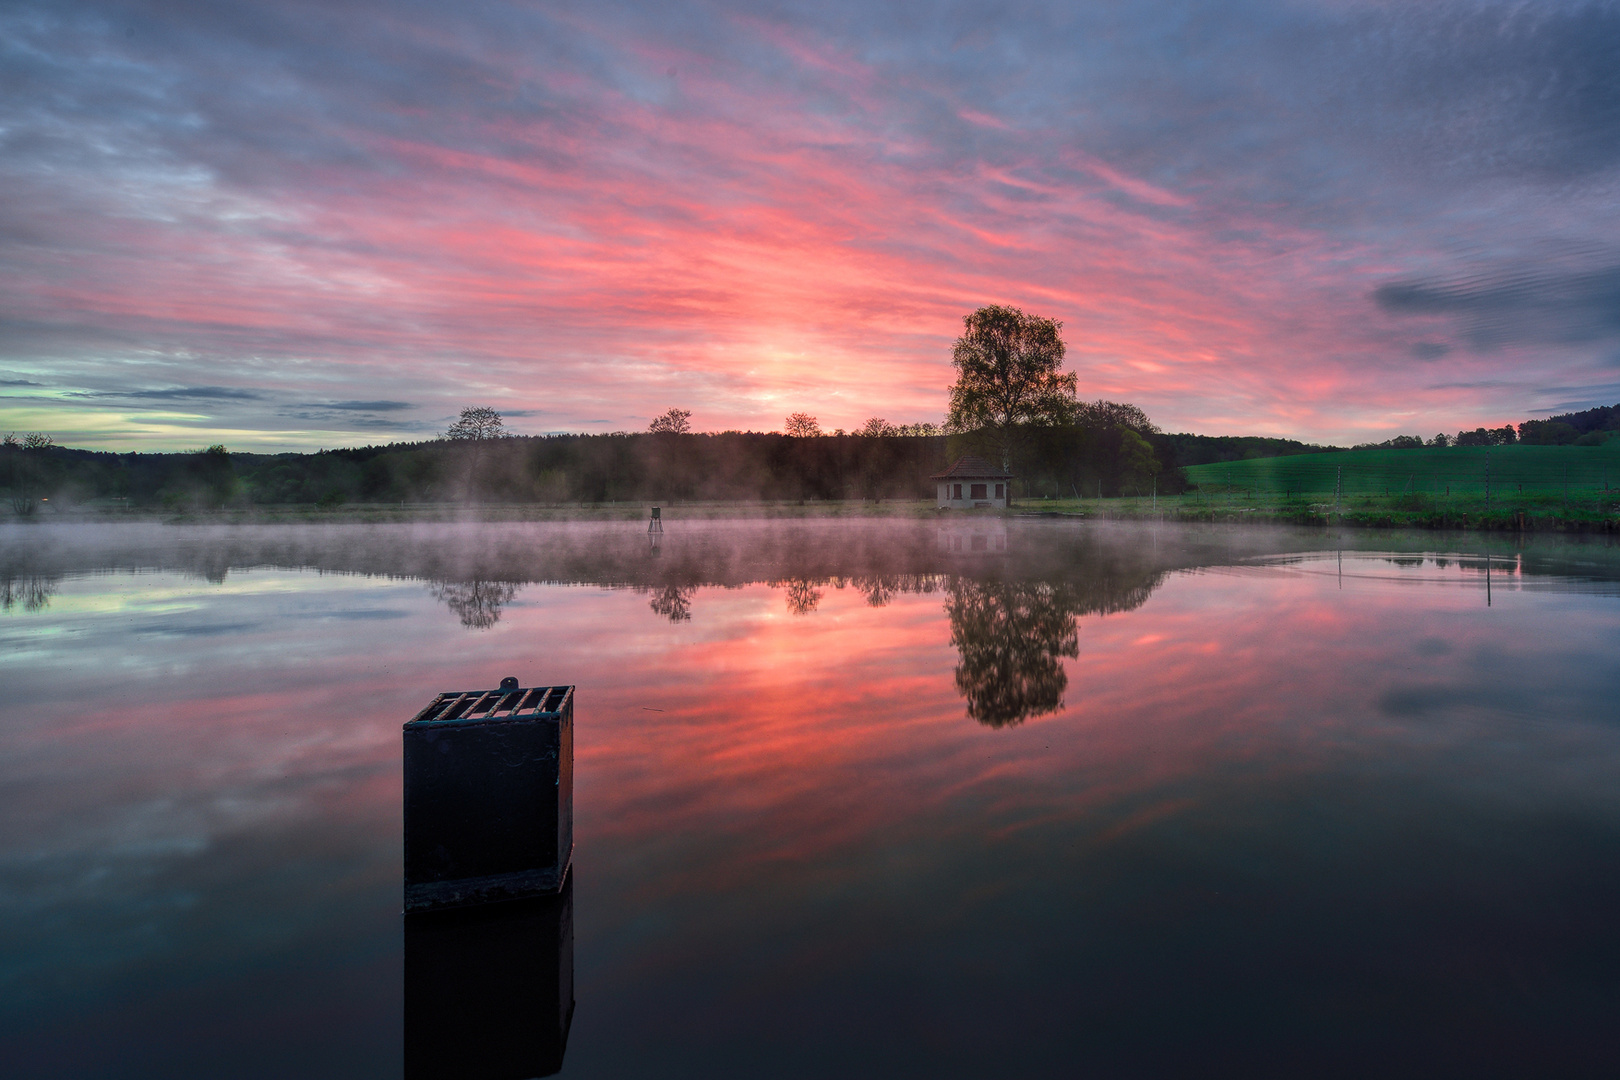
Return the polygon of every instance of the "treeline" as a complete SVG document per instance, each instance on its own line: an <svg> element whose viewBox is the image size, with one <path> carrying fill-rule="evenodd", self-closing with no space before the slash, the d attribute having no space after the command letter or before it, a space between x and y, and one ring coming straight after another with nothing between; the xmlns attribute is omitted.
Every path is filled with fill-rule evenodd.
<svg viewBox="0 0 1620 1080"><path fill-rule="evenodd" d="M1438 434L1427 442L1417 436L1398 436L1382 443L1357 444L1353 449L1412 449L1424 447L1483 447L1518 444L1531 445L1566 445L1597 446L1620 436L1620 404L1604 407L1553 416L1543 420L1528 420L1516 425L1505 425L1499 428L1478 428L1472 431L1460 431L1453 436Z"/></svg>
<svg viewBox="0 0 1620 1080"><path fill-rule="evenodd" d="M415 503L514 503L547 504L652 501L906 499L933 498L932 476L966 448L967 437L936 435L830 435L794 437L770 433L727 432L710 434L632 433L449 440L274 455L230 452L223 445L186 453L114 453L43 445L5 447L0 477L16 513L29 514L53 500L59 505L98 501L165 510L278 504ZM1166 437L1120 425L1092 424L1033 430L1014 463L1018 494L1127 494L1179 490L1184 483Z"/></svg>
<svg viewBox="0 0 1620 1080"><path fill-rule="evenodd" d="M1620 404L1552 416L1544 420L1523 422L1518 427L1519 441L1533 445L1600 445L1612 438L1620 437Z"/></svg>
<svg viewBox="0 0 1620 1080"><path fill-rule="evenodd" d="M1161 436L1161 440L1167 447L1172 459L1180 466L1186 466L1327 452L1344 449L1340 447L1307 444L1291 439L1250 436L1211 436L1180 433Z"/></svg>

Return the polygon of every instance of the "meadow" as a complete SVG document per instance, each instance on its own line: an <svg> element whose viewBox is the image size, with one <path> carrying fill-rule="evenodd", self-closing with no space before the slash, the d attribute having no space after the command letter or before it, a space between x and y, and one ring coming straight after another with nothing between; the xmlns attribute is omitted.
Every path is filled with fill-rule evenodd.
<svg viewBox="0 0 1620 1080"><path fill-rule="evenodd" d="M1278 517L1298 521L1317 519L1376 526L1614 529L1620 496L1620 441L1597 447L1516 445L1483 447L1359 450L1198 465L1185 470L1196 490L1172 501L1158 500L1178 517ZM1134 500L1129 512L1140 512L1141 500Z"/></svg>

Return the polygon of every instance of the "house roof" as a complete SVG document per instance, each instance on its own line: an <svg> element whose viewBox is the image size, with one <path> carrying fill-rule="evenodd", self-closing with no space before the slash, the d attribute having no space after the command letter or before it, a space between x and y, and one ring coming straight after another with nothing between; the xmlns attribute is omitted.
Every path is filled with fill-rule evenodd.
<svg viewBox="0 0 1620 1080"><path fill-rule="evenodd" d="M934 480L973 479L1011 479L1013 474L978 457L969 455L960 458L945 471L929 478Z"/></svg>

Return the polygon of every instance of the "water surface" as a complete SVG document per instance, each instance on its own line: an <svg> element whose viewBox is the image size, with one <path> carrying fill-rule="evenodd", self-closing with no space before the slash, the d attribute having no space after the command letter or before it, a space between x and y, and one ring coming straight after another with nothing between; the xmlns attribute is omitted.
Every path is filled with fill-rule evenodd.
<svg viewBox="0 0 1620 1080"><path fill-rule="evenodd" d="M1620 998L1620 665L1620 556L1610 544L1131 527L959 521L671 523L656 549L636 524L400 527L0 529L0 1040L10 1076L399 1076L403 1062L400 728L434 693L521 681L577 683L573 1018L563 1076L1438 1075L1612 1075L1620 1062L1613 1021Z"/></svg>

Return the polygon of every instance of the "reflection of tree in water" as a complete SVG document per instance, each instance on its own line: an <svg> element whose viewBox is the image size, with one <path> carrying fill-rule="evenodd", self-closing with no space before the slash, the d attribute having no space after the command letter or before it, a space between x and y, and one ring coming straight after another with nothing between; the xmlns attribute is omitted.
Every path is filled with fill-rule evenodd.
<svg viewBox="0 0 1620 1080"><path fill-rule="evenodd" d="M61 578L57 576L49 577L32 575L20 577L0 576L0 611L8 612L19 605L25 612L37 612L47 607L51 598L59 587Z"/></svg>
<svg viewBox="0 0 1620 1080"><path fill-rule="evenodd" d="M826 579L816 580L805 578L791 578L770 583L772 587L786 589L786 606L792 615L805 615L815 610L822 596L818 586L826 583Z"/></svg>
<svg viewBox="0 0 1620 1080"><path fill-rule="evenodd" d="M892 600L896 590L896 581L888 576L879 575L874 577L854 579L854 584L864 594L868 605L874 607L884 607Z"/></svg>
<svg viewBox="0 0 1620 1080"><path fill-rule="evenodd" d="M653 592L649 606L654 613L675 622L689 621L691 617L690 603L697 590L696 586L684 586L668 585Z"/></svg>
<svg viewBox="0 0 1620 1080"><path fill-rule="evenodd" d="M941 576L930 574L889 574L891 575L857 576L850 579L850 583L865 596L867 604L873 607L884 607L898 594L932 594L941 583ZM839 587L843 587L840 580Z"/></svg>
<svg viewBox="0 0 1620 1080"><path fill-rule="evenodd" d="M430 587L432 594L456 613L465 628L488 629L497 623L501 617L503 606L512 601L518 590L518 585L510 582L475 580L468 582L456 582L446 581L433 583Z"/></svg>
<svg viewBox="0 0 1620 1080"><path fill-rule="evenodd" d="M976 581L960 578L948 582L945 608L952 630L951 642L960 650L955 682L966 699L968 715L983 724L999 728L1060 710L1068 679L1060 660L1078 657L1078 615L1095 613L1106 614L1129 611L1143 605L1164 576L1163 570L1132 571L1109 568L1075 581Z"/></svg>
<svg viewBox="0 0 1620 1080"><path fill-rule="evenodd" d="M952 630L951 640L961 653L956 670L956 685L966 699L968 715L983 724L998 728L1059 710L1068 680L1060 659L1078 657L1077 615L1083 606L1077 590L1065 583L977 582L958 578L948 586L945 606Z"/></svg>

